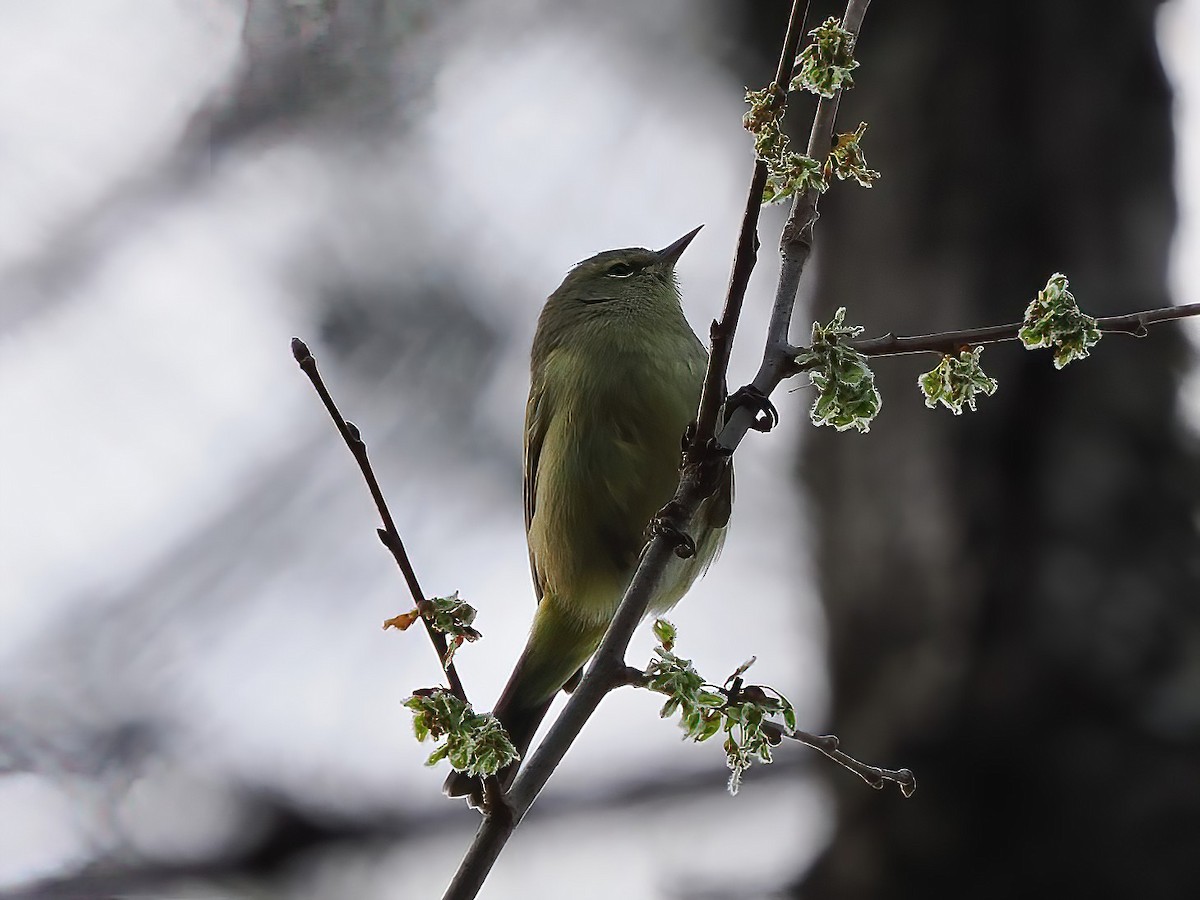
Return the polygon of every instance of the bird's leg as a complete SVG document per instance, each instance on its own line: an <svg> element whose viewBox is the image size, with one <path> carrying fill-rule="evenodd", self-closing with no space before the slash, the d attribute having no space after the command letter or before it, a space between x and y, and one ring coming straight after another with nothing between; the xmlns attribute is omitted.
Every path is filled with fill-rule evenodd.
<svg viewBox="0 0 1200 900"><path fill-rule="evenodd" d="M649 528L650 537L665 535L674 541L674 552L679 558L686 559L695 556L696 552L695 541L683 529L680 521L681 511L679 504L674 500L670 500L651 521Z"/></svg>
<svg viewBox="0 0 1200 900"><path fill-rule="evenodd" d="M756 431L767 432L778 424L779 418L777 410L768 397L753 385L748 384L738 389L726 398L724 409L726 419L738 406L744 406L753 410L756 415L750 426Z"/></svg>

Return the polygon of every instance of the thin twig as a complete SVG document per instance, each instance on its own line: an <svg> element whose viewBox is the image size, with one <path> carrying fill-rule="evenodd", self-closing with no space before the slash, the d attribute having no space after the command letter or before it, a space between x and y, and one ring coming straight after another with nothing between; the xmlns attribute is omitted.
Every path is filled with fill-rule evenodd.
<svg viewBox="0 0 1200 900"><path fill-rule="evenodd" d="M806 0L803 11L798 11L798 4L794 3L790 14L787 28L778 61L773 84L786 92L803 37L812 0Z"/></svg>
<svg viewBox="0 0 1200 900"><path fill-rule="evenodd" d="M446 663L448 644L444 634L434 629L427 616L433 607L424 595L370 463L366 446L357 427L343 417L319 373L315 359L305 342L298 338L293 338L291 344L293 355L302 370L309 378L342 437L355 458L373 499L384 527L376 530L380 540L391 553L402 572L449 683L452 692L463 702L468 702L465 691L453 663Z"/></svg>
<svg viewBox="0 0 1200 900"><path fill-rule="evenodd" d="M757 252L760 245L757 228L764 190L768 176L767 162L756 158L729 283L725 305L721 319L713 321L710 330L710 361L707 369L698 412L697 424L693 441L693 448L703 447L715 435L718 413L726 394L726 378L733 342L749 280L757 259Z"/></svg>
<svg viewBox="0 0 1200 900"><path fill-rule="evenodd" d="M648 543L626 593L584 677L540 745L524 763L508 793L504 811L490 809L442 900L470 900L475 897L504 845L607 692L629 681L624 656L633 632L640 623L670 561L675 557L676 538L660 532ZM686 451L679 485L671 504L675 522L686 529L703 499L713 490L712 480L705 477L714 449L702 439L700 427ZM725 308L730 331L721 340L731 342L757 241L753 233L763 192L761 186L750 194ZM773 369L758 388L767 397L787 373L792 357L787 354L787 326L791 311L780 312L781 303L794 304L807 250L798 265L787 267L789 284L777 290L773 326L783 320L782 337L769 333L764 369L769 357ZM696 420L713 416L721 398L716 388L724 385L728 363L728 346L710 355L705 394ZM720 446L732 450L754 424L755 414L745 406L738 406L716 438ZM779 66L781 84L791 70L802 31L800 0L794 0ZM870 0L848 0L844 26L856 33ZM827 125L823 160L832 139L832 119ZM796 205L806 202L815 211L815 199L801 198ZM789 224L801 215L794 206ZM762 169L755 167L755 182Z"/></svg>
<svg viewBox="0 0 1200 900"><path fill-rule="evenodd" d="M881 789L888 783L896 783L904 797L911 797L917 788L914 773L906 768L895 770L887 769L861 762L840 750L840 739L835 735L817 735L797 729L789 732L776 723L767 722L762 729L777 740L788 739L801 743L821 753L839 765L852 772L873 788Z"/></svg>
<svg viewBox="0 0 1200 900"><path fill-rule="evenodd" d="M875 338L849 341L849 347L868 357L923 353L953 354L966 347L1016 340L1023 323L1018 322L997 326L913 336L899 337L891 333ZM1096 318L1097 326L1101 332L1124 334L1140 337L1146 336L1148 325L1200 315L1200 302L1183 305L1159 308L1125 315Z"/></svg>

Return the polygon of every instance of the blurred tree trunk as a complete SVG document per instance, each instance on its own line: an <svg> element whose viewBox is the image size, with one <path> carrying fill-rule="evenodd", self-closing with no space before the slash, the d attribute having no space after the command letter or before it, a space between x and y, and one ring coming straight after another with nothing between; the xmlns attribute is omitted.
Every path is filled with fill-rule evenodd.
<svg viewBox="0 0 1200 900"><path fill-rule="evenodd" d="M1108 336L1091 359L1055 373L1048 353L1025 353L1012 344L987 349L982 362L1001 387L973 416L925 410L915 380L934 358L879 361L885 409L869 437L820 431L807 437L802 456L829 624L834 729L862 759L914 768L920 786L913 800L872 792L843 771L829 773L840 816L829 848L794 890L802 898L1006 898L1050 895L1068 887L1076 896L1200 897L1200 487L1194 446L1177 419L1177 391L1189 354L1181 328L1168 324L1143 341ZM842 101L842 130L868 120L867 158L884 176L870 192L839 184L826 198L818 231L820 319L842 304L869 334L921 332L1013 321L1052 271L1065 271L1084 309L1102 315L1168 304L1165 275L1173 224L1171 100L1154 46L1156 0L979 4L926 0L872 5L864 31L858 87Z"/></svg>

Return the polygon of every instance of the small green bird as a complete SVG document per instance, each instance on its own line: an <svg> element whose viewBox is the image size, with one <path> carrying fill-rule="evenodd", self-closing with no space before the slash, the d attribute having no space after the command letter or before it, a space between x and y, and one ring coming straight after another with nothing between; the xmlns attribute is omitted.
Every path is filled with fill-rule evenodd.
<svg viewBox="0 0 1200 900"><path fill-rule="evenodd" d="M708 355L683 315L674 267L699 227L659 252L638 248L605 251L576 265L549 297L541 313L532 346L531 387L526 410L524 460L524 508L528 547L538 605L527 644L493 711L524 755L555 694L565 686L570 690L603 637L634 574L652 517L672 496L678 482L682 435L697 411ZM727 465L719 490L700 507L691 528L697 552L689 559L673 559L647 612L660 614L674 606L714 557L722 543L732 503L732 467ZM468 796L476 806L481 794L479 779L455 772L443 787L448 796ZM516 763L498 774L505 789L516 774Z"/></svg>

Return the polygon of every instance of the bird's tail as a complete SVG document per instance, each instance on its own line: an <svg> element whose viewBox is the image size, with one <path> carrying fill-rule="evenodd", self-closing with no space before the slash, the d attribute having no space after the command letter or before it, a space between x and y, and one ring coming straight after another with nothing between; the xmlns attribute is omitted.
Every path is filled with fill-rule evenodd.
<svg viewBox="0 0 1200 900"><path fill-rule="evenodd" d="M494 708L493 713L507 732L521 759L525 757L535 734L553 701L554 693L549 698L531 704L521 702L525 687L523 681L527 653L519 662ZM462 772L455 771L450 773L443 785L443 793L449 797L466 797L470 806L480 808L482 804L483 792L481 778ZM520 764L518 760L499 770L497 776L501 788L507 790L514 779Z"/></svg>
<svg viewBox="0 0 1200 900"><path fill-rule="evenodd" d="M574 682L576 673L595 650L605 630L605 623L590 623L580 627L578 622L562 614L553 599L545 596L539 605L528 642L492 712L508 733L518 753L524 757L557 692L569 682ZM454 771L446 780L442 791L449 797L467 797L471 807L482 804L482 784L479 778ZM507 790L515 777L519 762L515 762L497 772L501 788Z"/></svg>

